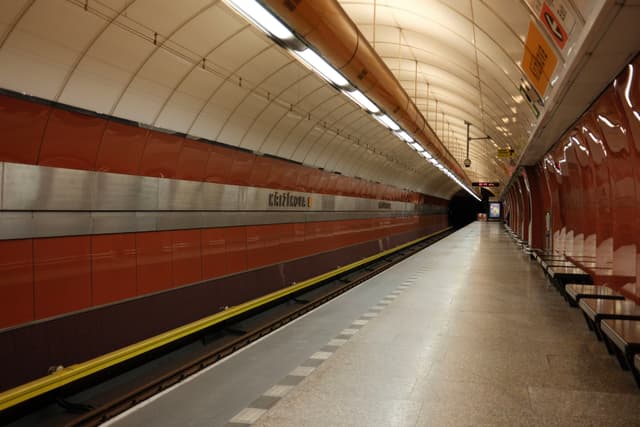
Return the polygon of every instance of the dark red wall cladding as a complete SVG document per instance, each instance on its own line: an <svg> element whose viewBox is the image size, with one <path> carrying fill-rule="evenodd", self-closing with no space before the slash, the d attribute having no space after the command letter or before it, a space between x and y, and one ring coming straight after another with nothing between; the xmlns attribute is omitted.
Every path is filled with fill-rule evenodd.
<svg viewBox="0 0 640 427"><path fill-rule="evenodd" d="M373 241L385 241L385 247L407 233L426 234L447 227L446 214L398 218L384 218L185 230L0 241L0 328L6 327L122 300L176 288L188 284L306 257L340 248Z"/></svg>
<svg viewBox="0 0 640 427"><path fill-rule="evenodd" d="M607 285L620 290L626 295L640 302L640 86L640 59L635 58L575 124L568 130L539 164L525 168L524 174L530 185L530 191L526 191L522 176L511 187L505 199L510 213L510 226L522 236L526 235L521 221L529 222L527 211L530 203L533 208L531 221L532 231L530 242L535 248L550 249L565 254L592 274L597 284ZM545 233L545 215L551 213L551 233L547 240ZM525 200L520 200L521 189Z"/></svg>
<svg viewBox="0 0 640 427"><path fill-rule="evenodd" d="M34 102L6 94L0 94L0 131L3 137L0 141L0 161L149 176L273 188L280 189L420 203L426 202L445 205L446 201L386 185L321 171L317 169L270 157L264 157L229 147L137 127L107 118L53 106L49 103Z"/></svg>
<svg viewBox="0 0 640 427"><path fill-rule="evenodd" d="M444 228L447 221L446 215L421 217L229 228L47 239L0 242L0 290L1 318L4 325L26 322L35 318L34 314L50 315L72 309L94 307L39 322L32 322L0 331L0 392L46 374L48 367L54 365L70 366L220 311L226 306L233 306L396 246ZM34 308L34 264L35 268L36 292L45 291L50 298ZM195 281L201 274L204 280L180 287L180 281ZM137 298L128 298L155 290L165 290ZM318 251L319 245L330 250Z"/></svg>
<svg viewBox="0 0 640 427"><path fill-rule="evenodd" d="M421 230L425 233L446 227L446 216L374 219L174 231L51 238L0 242L0 328L6 327L170 289L193 283L369 241L394 239L394 235ZM40 101L27 100L15 94L1 93L0 100L0 161L96 171L272 188L294 191L322 193L446 206L447 201L373 182L334 174L271 157L263 156L225 146L146 129L111 118L94 115Z"/></svg>

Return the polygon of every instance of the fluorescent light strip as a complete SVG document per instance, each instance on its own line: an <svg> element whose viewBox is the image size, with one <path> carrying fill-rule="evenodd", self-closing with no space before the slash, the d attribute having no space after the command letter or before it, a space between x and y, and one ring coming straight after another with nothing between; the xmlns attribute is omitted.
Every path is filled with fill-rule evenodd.
<svg viewBox="0 0 640 427"><path fill-rule="evenodd" d="M235 10L257 26L264 32L277 38L284 41L296 40L295 35L283 24L274 16L260 4L254 0L226 0L226 3Z"/></svg>
<svg viewBox="0 0 640 427"><path fill-rule="evenodd" d="M418 143L414 142L410 144L409 145L417 151L419 152L423 152L424 150L424 148Z"/></svg>
<svg viewBox="0 0 640 427"><path fill-rule="evenodd" d="M413 139L409 134L402 130L399 132L394 133L402 140L406 142L410 145L413 146Z"/></svg>
<svg viewBox="0 0 640 427"><path fill-rule="evenodd" d="M381 112L379 108L361 92L359 90L349 91L345 91L341 91L346 95L362 108L366 110L371 113L376 113Z"/></svg>
<svg viewBox="0 0 640 427"><path fill-rule="evenodd" d="M302 51L292 51L297 57L328 81L339 87L345 87L349 85L349 83L342 75L311 49L308 48Z"/></svg>
<svg viewBox="0 0 640 427"><path fill-rule="evenodd" d="M290 41L297 40L296 36L277 18L263 6L255 0L225 0L225 3L267 34L282 41ZM478 196L466 187L435 159L419 144L414 142L413 138L404 131L400 129L399 125L386 115L379 115L380 109L359 90L347 91L341 91L362 108L373 114L379 122L396 133L399 138L406 142L426 159L448 175L479 201ZM299 59L332 84L343 88L349 86L348 80L321 57L311 49L307 48L301 51L292 51ZM631 75L633 75L633 68L631 68Z"/></svg>
<svg viewBox="0 0 640 427"><path fill-rule="evenodd" d="M374 115L373 117L386 127L392 130L392 131L396 131L400 130L400 127L390 118L386 115L384 114L380 114L382 115Z"/></svg>

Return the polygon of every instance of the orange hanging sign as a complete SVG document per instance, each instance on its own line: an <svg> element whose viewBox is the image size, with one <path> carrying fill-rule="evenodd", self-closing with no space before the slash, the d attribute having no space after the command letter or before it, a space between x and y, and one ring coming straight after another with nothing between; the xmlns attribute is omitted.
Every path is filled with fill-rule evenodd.
<svg viewBox="0 0 640 427"><path fill-rule="evenodd" d="M540 95L543 96L549 84L550 79L554 71L557 64L557 56L536 25L532 22L530 22L522 63L523 69L529 79Z"/></svg>

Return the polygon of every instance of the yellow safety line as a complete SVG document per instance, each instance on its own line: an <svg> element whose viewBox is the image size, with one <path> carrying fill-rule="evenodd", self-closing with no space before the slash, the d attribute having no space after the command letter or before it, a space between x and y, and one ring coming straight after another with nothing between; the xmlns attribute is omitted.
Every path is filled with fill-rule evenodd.
<svg viewBox="0 0 640 427"><path fill-rule="evenodd" d="M451 226L447 228L371 256L312 278L239 305L231 307L226 310L122 348L79 364L72 365L49 375L0 393L0 410L4 410L102 370L123 362L226 320L303 289L367 263L375 260L449 230Z"/></svg>

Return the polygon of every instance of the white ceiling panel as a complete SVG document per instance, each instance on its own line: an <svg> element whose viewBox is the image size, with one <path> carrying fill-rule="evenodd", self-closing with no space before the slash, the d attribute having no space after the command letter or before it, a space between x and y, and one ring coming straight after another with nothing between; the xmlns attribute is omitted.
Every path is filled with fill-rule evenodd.
<svg viewBox="0 0 640 427"><path fill-rule="evenodd" d="M454 184L380 124L218 0L95 0L86 3L78 0L0 1L0 88L23 92L151 125L320 166L339 172L446 197L457 191ZM522 0L340 0L341 5L395 75L429 123L460 164L465 154L466 120L472 122L471 135L478 137L490 132L499 145L509 144L519 150L527 145L536 121L518 91L521 75L519 64L529 21L537 19ZM507 181L510 171L493 156L495 148L490 142L472 143L470 178ZM585 29L590 25L590 13L601 10L588 2L576 1ZM606 43L631 44L638 33L621 32ZM611 51L611 58L601 55L600 60L618 63L625 52ZM581 87L601 81L581 78L576 81ZM575 103L586 102L589 96L572 96ZM623 24L634 27L630 16Z"/></svg>
<svg viewBox="0 0 640 427"><path fill-rule="evenodd" d="M244 103L245 109L256 113L252 120L248 120L250 115L239 117L238 114L234 114L227 128L231 129L236 127L243 130L243 137L240 144L231 142L226 142L225 133L221 134L219 139L223 142L241 146L248 149L271 153L271 151L263 151L259 149L275 124L286 114L288 110L274 102L269 102L265 99L258 100L254 95ZM255 102L255 106L249 105ZM268 105L269 108L263 108Z"/></svg>
<svg viewBox="0 0 640 427"><path fill-rule="evenodd" d="M273 47L265 36L255 30L251 27L245 27L245 29L235 34L220 45L207 56L207 62L214 64L218 68L231 72L235 72L241 67L253 59L258 54Z"/></svg>
<svg viewBox="0 0 640 427"><path fill-rule="evenodd" d="M278 156L285 158L293 158L295 152L302 140L304 136L310 132L316 124L315 121L307 119L308 120L298 120L279 141L270 141L274 138L270 135L269 139L264 143L275 148L273 152L276 156Z"/></svg>
<svg viewBox="0 0 640 427"><path fill-rule="evenodd" d="M165 35L172 33L180 26L201 14L206 12L216 1L212 0L180 0L179 7L176 7L175 0L136 0L127 8L126 17L132 21L140 23L140 27L148 28L150 31Z"/></svg>
<svg viewBox="0 0 640 427"><path fill-rule="evenodd" d="M289 111L283 109L284 114L274 123L266 134L262 138L261 144L257 147L257 151L264 152L273 153L278 156L289 158L289 156L285 156L281 154L282 150L281 149L291 134L292 130L302 123L311 122L308 120L303 120L301 116L294 111ZM293 151L293 148L289 148L288 152Z"/></svg>

